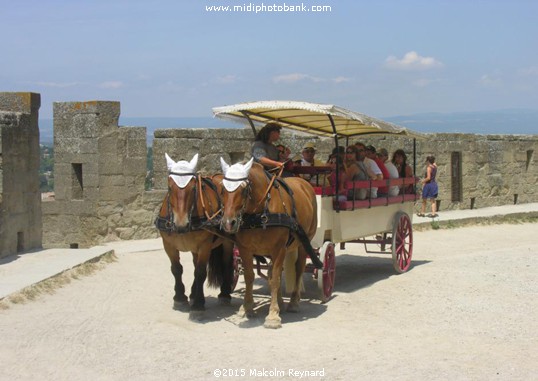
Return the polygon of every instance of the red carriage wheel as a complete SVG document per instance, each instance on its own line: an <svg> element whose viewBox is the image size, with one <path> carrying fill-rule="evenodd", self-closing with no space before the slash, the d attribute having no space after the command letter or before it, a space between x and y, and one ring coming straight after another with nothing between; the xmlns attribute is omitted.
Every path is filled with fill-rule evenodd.
<svg viewBox="0 0 538 381"><path fill-rule="evenodd" d="M392 251L392 257L394 269L399 273L407 272L411 264L413 244L412 223L408 215L404 212L398 212L395 216L393 222Z"/></svg>
<svg viewBox="0 0 538 381"><path fill-rule="evenodd" d="M318 287L320 291L320 298L323 303L327 302L331 297L334 287L335 278L336 272L336 260L335 256L334 243L328 241L324 243L319 252L321 260L323 264L323 268L317 270Z"/></svg>
<svg viewBox="0 0 538 381"><path fill-rule="evenodd" d="M232 293L234 291L237 285L240 276L242 272L242 266L241 259L239 251L239 249L234 244L233 251L233 269L234 269L232 282L231 289Z"/></svg>

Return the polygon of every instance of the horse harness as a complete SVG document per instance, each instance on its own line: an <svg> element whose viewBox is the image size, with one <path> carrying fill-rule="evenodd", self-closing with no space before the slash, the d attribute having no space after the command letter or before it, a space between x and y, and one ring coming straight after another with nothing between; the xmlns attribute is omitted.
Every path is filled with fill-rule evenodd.
<svg viewBox="0 0 538 381"><path fill-rule="evenodd" d="M240 215L240 225L242 229L256 229L260 228L265 229L269 227L284 227L289 229L289 237L285 247L289 247L295 238L292 233L296 235L308 254L316 268L321 268L324 266L314 251L304 229L297 221L297 212L292 190L285 181L276 174L271 174L265 170L264 172L269 181L269 183L264 195L258 204L259 207L264 202L264 210L260 213L244 213L246 206L246 199L251 197L251 192L250 183L247 178L235 179L227 179L234 181L245 181L246 185L243 190L244 202ZM291 215L289 214L285 203L283 202L285 213L270 213L268 209L271 198L271 189L276 188L281 196L281 187L290 196L291 202Z"/></svg>
<svg viewBox="0 0 538 381"><path fill-rule="evenodd" d="M213 230L219 226L220 222L220 215L222 211L222 203L215 184L208 178L194 173L182 173L170 172L169 175L176 175L180 176L193 175L195 179L196 184L194 188L194 201L189 212L188 224L184 227L177 227L174 222L174 215L171 205L172 189L168 186L167 203L167 212L165 217L158 215L154 223L157 229L169 233L185 233L197 231L204 229L207 230ZM217 198L218 207L215 213L211 214L212 210L212 205L209 213L205 203L204 196L207 186L211 188L215 193ZM198 197L201 199L203 215L198 214L197 206Z"/></svg>

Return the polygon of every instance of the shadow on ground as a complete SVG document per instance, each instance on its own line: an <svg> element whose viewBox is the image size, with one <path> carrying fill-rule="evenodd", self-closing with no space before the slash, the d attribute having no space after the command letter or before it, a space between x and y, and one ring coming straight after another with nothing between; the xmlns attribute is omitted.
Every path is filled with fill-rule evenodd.
<svg viewBox="0 0 538 381"><path fill-rule="evenodd" d="M346 254L341 254L336 257L336 269L335 286L334 291L347 293L352 292L369 287L379 281L385 280L392 276L411 276L414 268L428 263L431 261L419 261L413 260L410 267L406 273L398 274L393 267L391 256L362 256Z"/></svg>

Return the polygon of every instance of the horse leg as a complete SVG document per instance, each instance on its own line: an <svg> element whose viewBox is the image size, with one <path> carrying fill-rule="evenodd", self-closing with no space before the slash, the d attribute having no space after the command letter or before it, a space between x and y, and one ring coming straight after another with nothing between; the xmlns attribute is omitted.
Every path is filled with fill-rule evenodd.
<svg viewBox="0 0 538 381"><path fill-rule="evenodd" d="M282 295L282 289L280 286L277 298L277 301L280 309L282 310L284 306L284 301ZM272 262L269 266L268 275L268 279L269 285L271 280L273 272L273 266Z"/></svg>
<svg viewBox="0 0 538 381"><path fill-rule="evenodd" d="M170 259L171 265L171 271L173 275L175 280L175 284L174 288L175 292L173 299L174 301L173 308L177 310L184 310L188 305L188 300L185 294L185 287L182 281L183 268L180 262L180 257L179 252L174 246L167 242L163 238L163 244L165 251Z"/></svg>
<svg viewBox="0 0 538 381"><path fill-rule="evenodd" d="M299 304L301 295L301 291L303 286L302 278L304 271L306 263L307 254L301 244L298 249L298 257L295 263L295 273L296 277L294 286L287 309L288 312L298 312L299 308Z"/></svg>
<svg viewBox="0 0 538 381"><path fill-rule="evenodd" d="M205 310L205 300L203 286L204 288L204 283L207 277L207 255L201 255L193 252L193 260L195 269L194 272L194 280L191 289L190 300L191 308L191 312L201 312Z"/></svg>
<svg viewBox="0 0 538 381"><path fill-rule="evenodd" d="M264 322L264 327L274 329L282 327L280 315L279 317L280 310L278 302L278 296L280 292L281 275L283 267L283 263L286 252L286 248L282 248L278 249L278 253L275 258L273 262L272 276L269 281L271 293L271 300L270 304L269 313Z"/></svg>
<svg viewBox="0 0 538 381"><path fill-rule="evenodd" d="M254 279L253 257L252 253L247 251L244 247L238 247L242 261L244 271L245 289L245 294L243 304L240 309L239 314L243 317L245 316L249 318L255 316L254 311L253 287Z"/></svg>

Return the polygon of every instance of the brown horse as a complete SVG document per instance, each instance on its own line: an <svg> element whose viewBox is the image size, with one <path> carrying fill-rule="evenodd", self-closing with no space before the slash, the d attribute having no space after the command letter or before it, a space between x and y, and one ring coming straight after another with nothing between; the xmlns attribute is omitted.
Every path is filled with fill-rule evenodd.
<svg viewBox="0 0 538 381"><path fill-rule="evenodd" d="M233 243L212 234L211 227L219 222L216 217L220 210L220 201L217 189L211 180L196 174L197 153L190 162L184 161L175 162L165 153L169 172L168 183L168 192L163 201L156 224L160 231L164 248L171 262L171 270L175 280L174 309L180 309L187 308L189 304L185 292L185 287L182 281L183 267L180 261L180 251L184 252L188 251L192 252L195 267L194 276L190 297L190 311L195 314L204 311L205 300L203 286L207 277L210 285L215 287L220 286L219 302L230 304L233 276Z"/></svg>
<svg viewBox="0 0 538 381"><path fill-rule="evenodd" d="M300 300L302 275L305 267L307 252L303 245L307 239L306 245L310 247L309 243L317 229L317 204L312 186L303 179L296 177L285 178L285 182L268 176L260 164L253 163L252 159L245 165L239 163L229 166L221 157L221 164L224 174L222 184L223 213L221 221L221 229L228 233L235 234L236 244L239 249L244 269L245 289L245 297L241 312L248 317L253 316L253 283L254 279L253 260L254 253L269 256L272 261L272 270L269 279L271 298L269 313L265 320L264 326L268 328L281 328L279 300L282 269L286 256L298 250L298 258L294 260L295 280L287 311L296 311Z"/></svg>

